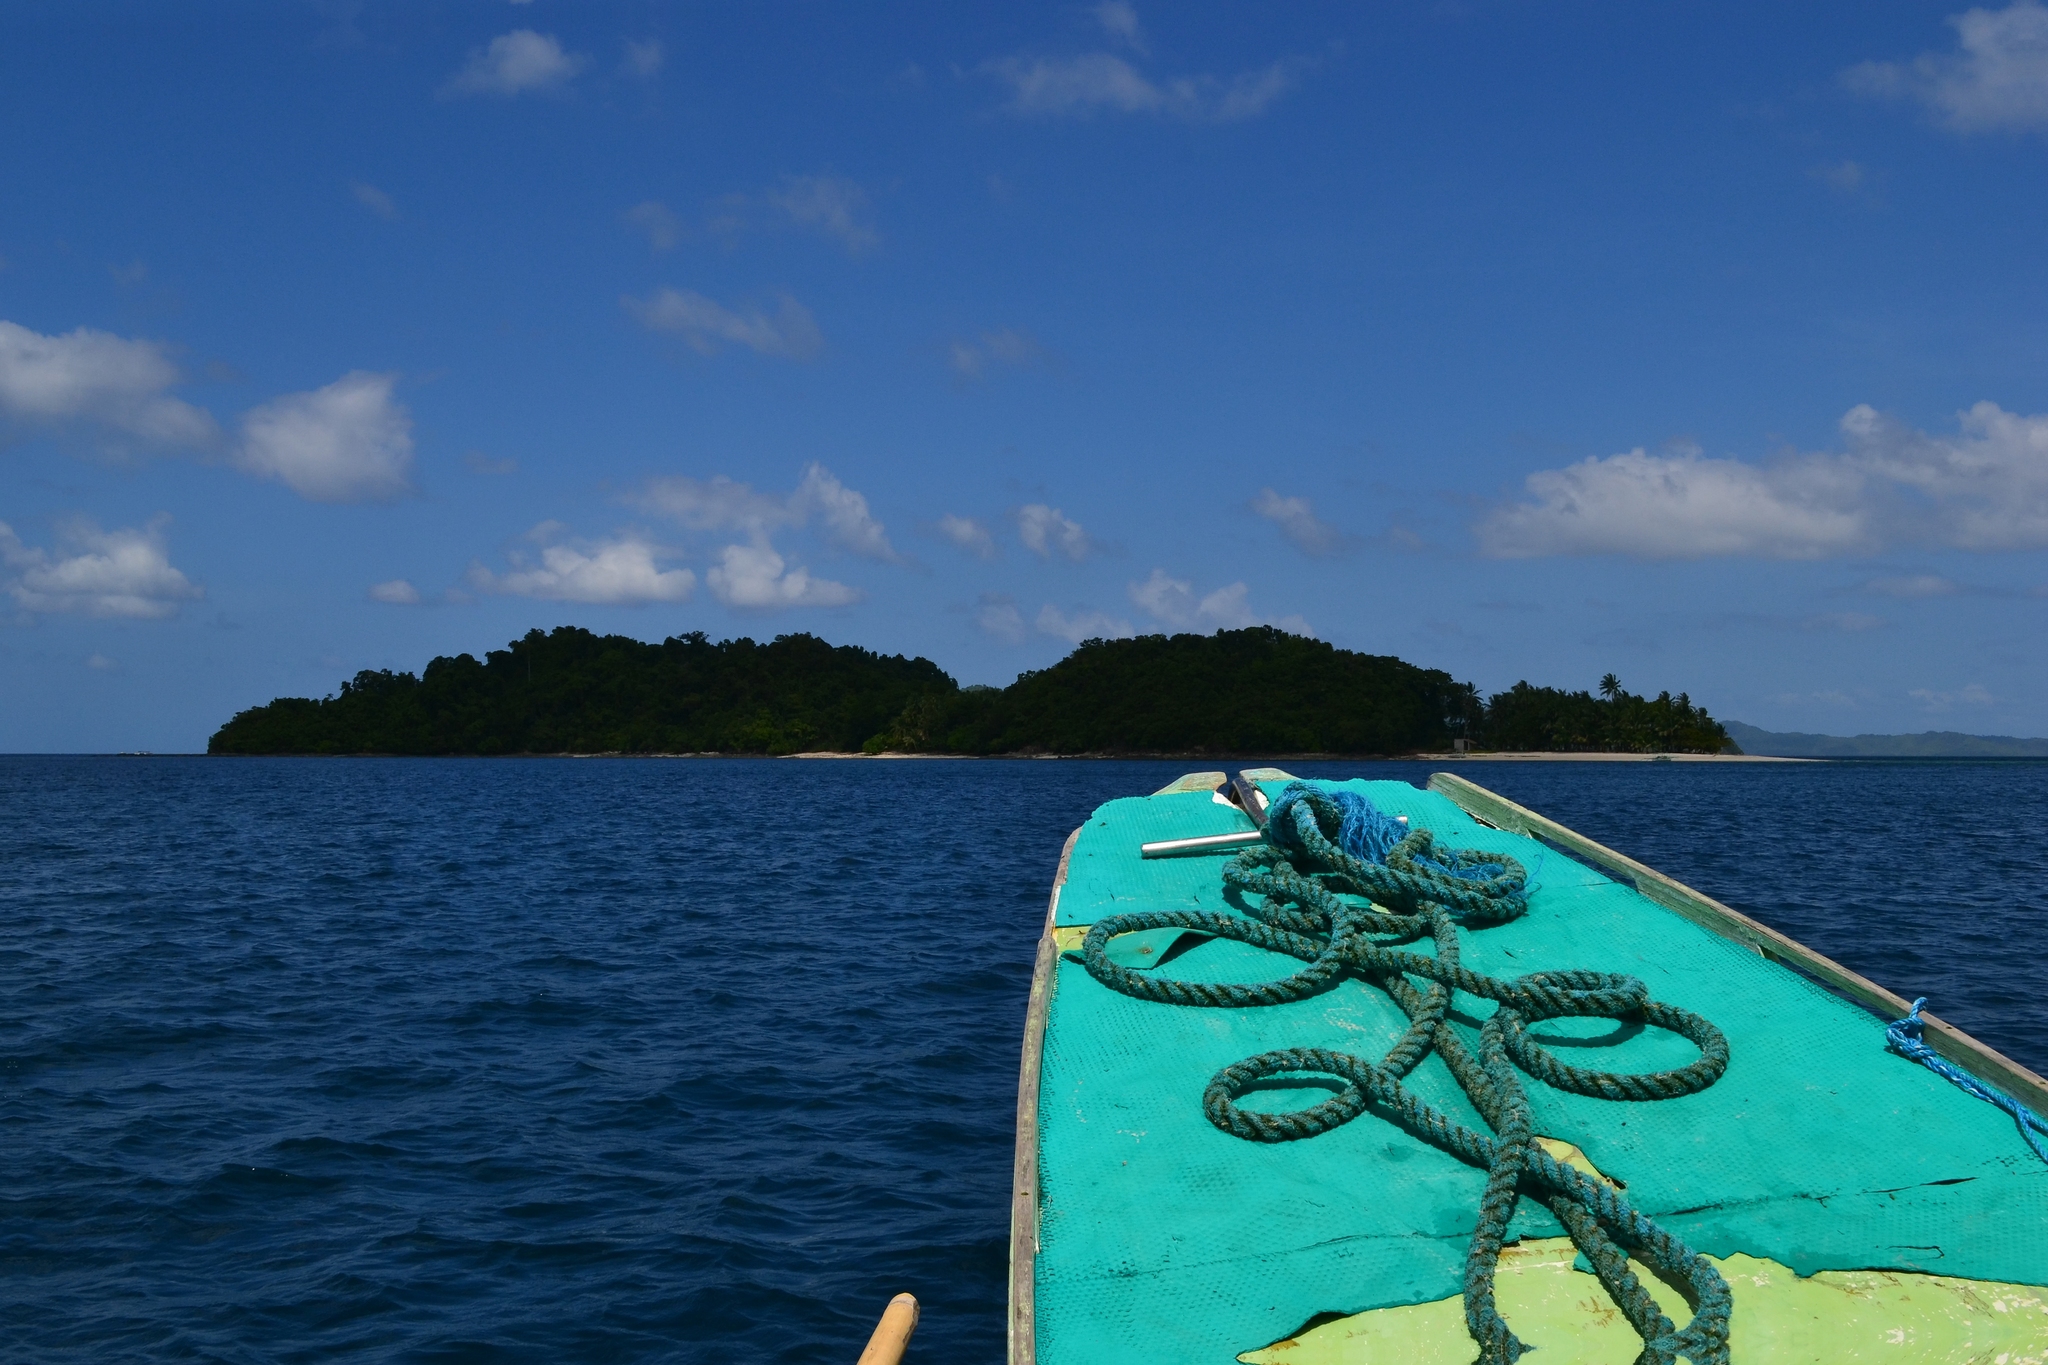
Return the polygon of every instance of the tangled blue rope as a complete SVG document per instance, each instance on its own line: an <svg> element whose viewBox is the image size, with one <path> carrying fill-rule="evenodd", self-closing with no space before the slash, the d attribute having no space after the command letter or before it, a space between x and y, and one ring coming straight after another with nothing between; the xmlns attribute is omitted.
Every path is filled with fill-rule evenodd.
<svg viewBox="0 0 2048 1365"><path fill-rule="evenodd" d="M1920 997L1914 1001L1908 1015L1887 1025L1886 1045L1889 1050L1924 1065L1974 1096L1998 1107L2013 1117L2024 1140L2042 1160L2048 1161L2048 1150L2036 1134L2048 1135L2048 1124L2016 1099L1978 1080L1939 1055L1924 1041L1924 1023L1920 1016L1927 997Z"/></svg>
<svg viewBox="0 0 2048 1365"><path fill-rule="evenodd" d="M1353 975L1384 990L1411 1020L1409 1028L1379 1062L1320 1048L1278 1050L1246 1059L1215 1073L1202 1096L1205 1115L1224 1132L1262 1143L1299 1140L1332 1130L1378 1105L1410 1132L1488 1173L1464 1274L1465 1317L1482 1365L1511 1365L1527 1350L1498 1312L1494 1289L1508 1224L1524 1194L1550 1208L1645 1344L1639 1365L1729 1365L1730 1290L1712 1263L1638 1211L1613 1187L1557 1162L1537 1142L1517 1069L1561 1090L1618 1101L1650 1101L1695 1093L1715 1083L1729 1063L1726 1038L1704 1017L1652 999L1636 977L1588 971L1545 971L1503 981L1461 967L1456 915L1468 924L1502 923L1526 913L1526 872L1513 857L1437 847L1428 829L1404 830L1358 794L1293 783L1269 811L1265 844L1247 849L1225 866L1225 884L1263 899L1243 902L1250 917L1191 911L1139 912L1108 917L1092 925L1081 947L1086 970L1099 982L1129 996L1178 1005L1237 1008L1286 1003L1320 993ZM1133 971L1107 959L1107 943L1118 934L1167 927L1193 929L1295 957L1308 965L1288 978L1252 985L1184 981ZM1695 1043L1702 1055L1686 1067L1642 1075L1567 1066L1538 1044L1527 1025L1566 1015L1636 1021L1678 1033ZM1410 1092L1400 1081L1433 1052L1442 1058L1493 1134L1467 1128ZM1329 1099L1300 1110L1269 1112L1241 1108L1236 1100L1271 1077L1340 1078L1345 1087ZM1676 1328L1632 1272L1630 1254L1682 1289L1694 1312L1686 1328ZM1480 1029L1476 1053L1445 1020L1455 988L1499 1004ZM1396 950L1427 937L1434 954Z"/></svg>

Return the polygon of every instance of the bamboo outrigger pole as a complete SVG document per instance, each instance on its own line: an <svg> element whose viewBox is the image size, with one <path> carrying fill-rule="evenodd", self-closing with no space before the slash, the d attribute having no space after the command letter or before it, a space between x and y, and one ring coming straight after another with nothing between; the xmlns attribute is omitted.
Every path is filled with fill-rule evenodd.
<svg viewBox="0 0 2048 1365"><path fill-rule="evenodd" d="M919 1307L914 1295L903 1293L895 1296L885 1310L870 1340L858 1361L858 1365L898 1365L919 1320Z"/></svg>

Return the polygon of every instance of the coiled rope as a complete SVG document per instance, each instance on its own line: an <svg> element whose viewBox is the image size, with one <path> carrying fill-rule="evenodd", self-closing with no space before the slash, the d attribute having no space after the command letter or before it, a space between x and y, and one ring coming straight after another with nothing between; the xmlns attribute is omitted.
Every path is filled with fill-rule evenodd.
<svg viewBox="0 0 2048 1365"><path fill-rule="evenodd" d="M1140 999L1187 1006L1245 1008L1304 1000L1353 975L1387 992L1410 1020L1409 1028L1379 1062L1321 1048L1282 1049L1246 1059L1215 1073L1202 1096L1204 1112L1215 1127L1253 1142L1305 1139L1343 1125L1375 1105L1416 1136L1488 1173L1464 1274L1464 1314L1482 1365L1511 1365L1527 1350L1496 1309L1495 1278L1508 1223L1524 1193L1551 1209L1644 1342L1638 1365L1727 1365L1731 1291L1712 1264L1630 1205L1617 1189L1556 1161L1535 1140L1517 1068L1557 1089L1616 1101L1650 1101L1697 1093L1721 1077L1729 1058L1726 1037L1702 1016L1651 999L1636 977L1588 971L1552 971L1499 980L1460 966L1456 914L1469 924L1501 923L1526 913L1526 875L1512 857L1437 847L1429 830L1404 831L1360 795L1293 783L1270 811L1265 844L1248 848L1224 867L1225 884L1263 899L1243 902L1252 918L1189 911L1124 913L1095 922L1081 946L1087 972L1107 987ZM1307 964L1292 976L1252 985L1183 981L1125 969L1105 956L1111 938L1157 927L1191 929L1291 956ZM1700 1058L1683 1068L1640 1075L1565 1065L1535 1041L1527 1026L1567 1015L1639 1022L1681 1034L1700 1048ZM1442 1058L1493 1133L1475 1132L1418 1098L1400 1082L1433 1051ZM1339 1094L1305 1109L1274 1113L1243 1109L1236 1102L1246 1091L1274 1078L1336 1077L1345 1083ZM1631 1255L1683 1290L1694 1312L1686 1328L1676 1328L1629 1268ZM1499 1005L1480 1030L1476 1054L1444 1020L1455 988ZM1435 954L1397 950L1428 937Z"/></svg>

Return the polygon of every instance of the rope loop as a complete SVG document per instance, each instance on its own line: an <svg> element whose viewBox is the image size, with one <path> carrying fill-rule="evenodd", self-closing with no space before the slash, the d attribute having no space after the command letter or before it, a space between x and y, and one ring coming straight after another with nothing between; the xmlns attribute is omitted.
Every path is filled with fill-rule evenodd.
<svg viewBox="0 0 2048 1365"><path fill-rule="evenodd" d="M1425 1141L1488 1174L1465 1264L1465 1320L1482 1365L1512 1365L1527 1349L1499 1314L1493 1288L1509 1222L1521 1197L1536 1197L1555 1214L1644 1343L1641 1365L1727 1365L1732 1297L1713 1264L1633 1208L1616 1188L1556 1162L1535 1140L1521 1073L1559 1090L1608 1100L1646 1102L1699 1093L1724 1075L1730 1054L1725 1034L1699 1014L1654 999L1636 977L1586 970L1548 970L1504 980L1473 971L1460 963L1459 926L1506 923L1527 913L1527 873L1506 854L1439 847L1429 829L1405 830L1357 792L1296 782L1270 809L1265 842L1226 863L1222 880L1239 894L1245 915L1184 911L1120 913L1092 924L1080 951L1087 972L1110 990L1157 1003L1223 1008L1266 1006L1305 999L1354 977L1387 992L1411 1023L1380 1062L1324 1048L1281 1049L1244 1059L1214 1073L1201 1097L1204 1114L1216 1128L1244 1140L1271 1143L1313 1139L1373 1110ZM1251 985L1182 980L1124 967L1107 959L1107 944L1119 934L1180 927L1262 948L1307 964L1290 975ZM1686 1066L1652 1073L1619 1073L1564 1064L1530 1034L1529 1025L1562 1017L1605 1018L1674 1032L1698 1046L1701 1056ZM1470 1129L1415 1095L1402 1080L1431 1054L1441 1057L1491 1132ZM1685 1329L1675 1328L1631 1270L1631 1256L1686 1291L1695 1311ZM1247 1093L1335 1080L1334 1094L1305 1108L1269 1112L1239 1104ZM1454 990L1491 1000L1499 1006L1479 1027L1476 1052L1446 1020ZM1402 947L1427 940L1434 953Z"/></svg>

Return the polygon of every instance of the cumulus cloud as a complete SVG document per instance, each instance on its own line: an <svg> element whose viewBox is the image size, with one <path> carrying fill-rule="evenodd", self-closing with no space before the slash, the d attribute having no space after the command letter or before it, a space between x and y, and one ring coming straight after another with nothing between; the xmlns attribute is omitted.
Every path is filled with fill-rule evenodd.
<svg viewBox="0 0 2048 1365"><path fill-rule="evenodd" d="M620 303L648 329L678 335L701 354L712 355L725 344L740 345L761 354L801 360L815 356L824 340L810 313L790 295L781 295L776 313L772 316L758 306L747 305L738 310L729 309L700 294L663 287L645 300L623 295Z"/></svg>
<svg viewBox="0 0 2048 1365"><path fill-rule="evenodd" d="M1475 527L1482 549L1501 557L1615 553L1656 560L1728 555L1799 559L1875 551L1892 544L1926 544L1980 551L2048 547L2048 416L2022 416L1985 401L1959 414L1957 435L1927 435L1860 404L1842 417L1843 451L1792 455L1764 464L1705 457L1694 447L1656 455L1637 450L1530 475L1525 484L1533 500L1497 509Z"/></svg>
<svg viewBox="0 0 2048 1365"><path fill-rule="evenodd" d="M421 595L415 586L405 579L395 579L376 584L369 588L367 594L370 600L393 605L413 605L421 601Z"/></svg>
<svg viewBox="0 0 2048 1365"><path fill-rule="evenodd" d="M1294 86L1303 62L1282 60L1224 79L1202 75L1153 80L1121 57L1106 51L1064 57L1008 58L986 63L982 69L1009 89L1008 111L1021 116L1085 118L1104 112L1156 115L1194 123L1229 123L1256 117Z"/></svg>
<svg viewBox="0 0 2048 1365"><path fill-rule="evenodd" d="M1026 547L1043 558L1050 558L1056 554L1075 562L1084 561L1096 547L1079 524L1065 516L1059 509L1043 504L1031 504L1020 509L1017 518L1020 538Z"/></svg>
<svg viewBox="0 0 2048 1365"><path fill-rule="evenodd" d="M1035 623L1039 633L1064 639L1077 644L1085 640L1098 638L1109 639L1132 638L1136 633L1130 622L1099 611L1082 609L1069 615L1050 603L1040 609Z"/></svg>
<svg viewBox="0 0 2048 1365"><path fill-rule="evenodd" d="M480 591L538 599L600 605L635 605L685 601L693 592L697 578L688 568L661 569L657 561L668 556L645 538L630 533L588 544L550 544L541 549L538 564L525 563L525 555L515 552L513 571L497 576L479 564L472 566L467 581ZM544 523L528 535L530 539L550 540L561 530L557 523Z"/></svg>
<svg viewBox="0 0 2048 1365"><path fill-rule="evenodd" d="M956 338L947 344L948 364L960 381L980 380L991 363L1017 368L1032 368L1044 363L1045 351L1030 333L1018 329L1004 328L985 332L973 340Z"/></svg>
<svg viewBox="0 0 2048 1365"><path fill-rule="evenodd" d="M361 181L352 181L350 187L352 194L359 204L378 216L389 221L399 218L399 212L391 196L374 185Z"/></svg>
<svg viewBox="0 0 2048 1365"><path fill-rule="evenodd" d="M867 220L868 198L861 186L847 178L828 176L785 176L782 188L767 195L769 203L784 212L793 223L814 229L840 241L850 253L858 253L878 245L879 235Z"/></svg>
<svg viewBox="0 0 2048 1365"><path fill-rule="evenodd" d="M1255 514L1274 523L1286 540L1311 557L1327 556L1342 549L1346 539L1334 527L1316 517L1310 500L1299 497L1283 497L1271 488L1263 488L1250 505Z"/></svg>
<svg viewBox="0 0 2048 1365"><path fill-rule="evenodd" d="M854 554L886 563L901 562L881 523L874 518L863 495L847 487L818 462L810 463L789 503L792 512L800 522L816 514L829 542Z"/></svg>
<svg viewBox="0 0 2048 1365"><path fill-rule="evenodd" d="M20 422L57 427L76 425L158 446L206 447L218 440L218 429L211 415L168 394L181 375L161 345L82 327L61 335L45 335L11 322L0 321L0 414Z"/></svg>
<svg viewBox="0 0 2048 1365"><path fill-rule="evenodd" d="M649 200L635 206L623 215L625 221L648 239L651 248L657 252L671 249L682 239L683 225L679 216L661 203Z"/></svg>
<svg viewBox="0 0 2048 1365"><path fill-rule="evenodd" d="M797 606L844 606L860 600L861 592L845 584L812 576L804 567L790 567L762 536L746 545L729 545L721 551L719 563L707 571L706 580L714 593L727 605L745 609L771 610Z"/></svg>
<svg viewBox="0 0 2048 1365"><path fill-rule="evenodd" d="M2034 0L2017 0L2003 10L1971 9L1946 21L1958 32L1955 51L1924 54L1907 63L1867 61L1841 73L1844 85L1853 91L1875 97L1915 99L1929 109L1938 123L1959 132L2048 128L2048 10Z"/></svg>
<svg viewBox="0 0 2048 1365"><path fill-rule="evenodd" d="M566 52L556 37L520 28L493 39L486 47L472 51L463 67L443 86L443 96L490 94L508 97L528 92L552 93L564 90L591 62L588 56Z"/></svg>
<svg viewBox="0 0 2048 1365"><path fill-rule="evenodd" d="M176 615L182 602L202 597L204 592L169 562L162 532L170 518L160 515L142 528L101 532L92 522L79 521L62 528L61 541L68 553L26 546L9 526L0 522L0 582L19 608L32 613L75 613L98 617L158 619Z"/></svg>
<svg viewBox="0 0 2048 1365"><path fill-rule="evenodd" d="M1014 600L1006 595L985 593L980 598L975 615L976 624L987 633L1012 644L1023 642L1026 632L1023 618Z"/></svg>
<svg viewBox="0 0 2048 1365"><path fill-rule="evenodd" d="M242 443L235 457L240 468L259 476L279 479L309 501L336 503L396 500L412 491L409 474L413 453L410 416L404 406L392 400L396 375L355 371L318 390L282 396L245 414Z"/></svg>
<svg viewBox="0 0 2048 1365"><path fill-rule="evenodd" d="M939 534L959 548L984 560L995 559L997 552L992 535L987 526L974 519L948 513L941 516L935 526Z"/></svg>
<svg viewBox="0 0 2048 1365"><path fill-rule="evenodd" d="M1173 628L1205 630L1239 629L1260 624L1273 624L1297 634L1312 635L1313 631L1299 615L1272 620L1254 611L1248 603L1248 587L1242 580L1198 597L1190 581L1176 579L1157 567L1146 581L1130 583L1127 588L1131 601L1159 623Z"/></svg>

